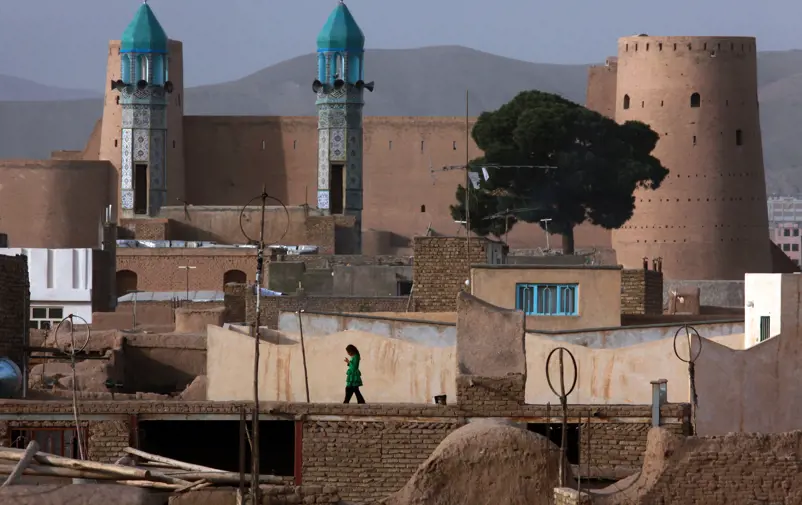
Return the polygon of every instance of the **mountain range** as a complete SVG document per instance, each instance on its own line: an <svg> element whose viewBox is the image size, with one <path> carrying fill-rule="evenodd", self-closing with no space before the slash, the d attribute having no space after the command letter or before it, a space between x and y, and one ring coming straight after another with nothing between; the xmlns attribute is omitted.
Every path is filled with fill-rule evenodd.
<svg viewBox="0 0 802 505"><path fill-rule="evenodd" d="M558 93L578 103L585 103L588 65L564 65L532 63L503 57L459 46L437 46L415 49L393 50L370 50L366 78L376 82L376 91L368 96L365 113L369 115L396 116L460 116L465 114L465 89L470 90L469 111L471 115L497 108L522 90L533 89ZM102 110L101 91L62 89L0 74L0 158L47 158L52 150L82 149ZM767 184L769 193L802 194L802 50L776 52L761 52L758 56L758 82ZM279 63L237 80L219 84L194 87L185 90L185 108L188 115L312 115L316 114L311 84L316 66L316 55L308 54Z"/></svg>

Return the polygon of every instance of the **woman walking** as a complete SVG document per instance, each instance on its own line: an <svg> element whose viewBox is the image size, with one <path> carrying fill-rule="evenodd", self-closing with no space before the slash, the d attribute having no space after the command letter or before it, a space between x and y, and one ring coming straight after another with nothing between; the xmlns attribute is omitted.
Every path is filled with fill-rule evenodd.
<svg viewBox="0 0 802 505"><path fill-rule="evenodd" d="M353 345L349 344L346 348L347 353L350 358L345 358L345 362L348 366L346 376L345 398L344 403L350 403L351 397L355 394L358 404L362 404L366 403L358 388L363 385L359 368L360 362L360 355L358 349Z"/></svg>

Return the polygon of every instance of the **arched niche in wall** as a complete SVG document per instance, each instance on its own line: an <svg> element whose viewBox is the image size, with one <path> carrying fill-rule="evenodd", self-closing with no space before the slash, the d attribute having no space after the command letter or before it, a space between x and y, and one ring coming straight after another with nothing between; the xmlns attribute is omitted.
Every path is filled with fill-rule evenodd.
<svg viewBox="0 0 802 505"><path fill-rule="evenodd" d="M247 281L247 275L243 272L239 270L230 270L225 272L223 282L224 286L229 283L234 283L245 284Z"/></svg>
<svg viewBox="0 0 802 505"><path fill-rule="evenodd" d="M117 296L118 298L136 290L138 281L137 275L135 272L128 270L121 270L116 273L116 280Z"/></svg>

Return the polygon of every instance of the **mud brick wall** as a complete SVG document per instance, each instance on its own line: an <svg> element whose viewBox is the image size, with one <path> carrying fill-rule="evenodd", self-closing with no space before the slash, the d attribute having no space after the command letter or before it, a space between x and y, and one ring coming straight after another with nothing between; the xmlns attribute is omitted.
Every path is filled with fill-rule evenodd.
<svg viewBox="0 0 802 505"><path fill-rule="evenodd" d="M456 298L461 289L465 289L465 280L469 278L469 264L487 264L487 239L471 239L470 244L470 261L467 260L466 237L415 237L413 244L414 257L413 274L413 296L416 312L447 312L456 310Z"/></svg>
<svg viewBox="0 0 802 505"><path fill-rule="evenodd" d="M420 464L424 462L444 438L461 425L455 418L454 422L437 423L417 422L305 422L303 432L303 483L336 486L342 499L352 504L374 503L404 486Z"/></svg>
<svg viewBox="0 0 802 505"><path fill-rule="evenodd" d="M627 314L650 315L663 313L663 274L653 270L631 269L622 271L621 290L621 314Z"/></svg>
<svg viewBox="0 0 802 505"><path fill-rule="evenodd" d="M464 412L495 416L514 415L521 410L521 406L525 404L525 387L526 377L520 374L516 374L505 377L483 377L467 375L459 375L456 379L458 408Z"/></svg>
<svg viewBox="0 0 802 505"><path fill-rule="evenodd" d="M125 219L121 221L120 234L121 238L141 240L171 240L170 231L170 219L139 219Z"/></svg>
<svg viewBox="0 0 802 505"><path fill-rule="evenodd" d="M85 438L84 446L87 450L86 456L89 460L104 462L115 462L123 453L123 449L129 446L129 424L125 421L82 421L81 424ZM32 420L30 421L0 421L0 445L24 448L30 440L22 440L16 441L11 439L13 430L39 430L51 431L55 429L74 430L74 421L50 421ZM44 452L52 452L60 455L63 449L56 447L46 447L42 445L40 450ZM65 434L65 443L69 443L66 438ZM54 440L58 439L54 433ZM68 458L71 454L65 453Z"/></svg>
<svg viewBox="0 0 802 505"><path fill-rule="evenodd" d="M370 312L405 312L408 301L408 297L360 297L342 296L271 296L262 298L260 304L261 319L260 324L274 329L278 327L279 312L294 312L302 309L310 311L337 313ZM256 317L256 296L254 292L246 289L246 320L247 324L254 324Z"/></svg>
<svg viewBox="0 0 802 505"><path fill-rule="evenodd" d="M226 309L226 322L245 322L247 318L246 315L246 294L250 288L247 284L227 283L224 287L224 305Z"/></svg>
<svg viewBox="0 0 802 505"><path fill-rule="evenodd" d="M24 371L24 348L27 344L28 326L30 303L30 292L27 257L19 255L17 256L0 256L0 357L7 357L13 360Z"/></svg>

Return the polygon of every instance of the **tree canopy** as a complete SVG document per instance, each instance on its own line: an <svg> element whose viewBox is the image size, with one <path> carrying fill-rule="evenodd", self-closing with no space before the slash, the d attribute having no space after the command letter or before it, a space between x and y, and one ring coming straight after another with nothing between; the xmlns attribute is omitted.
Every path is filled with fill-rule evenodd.
<svg viewBox="0 0 802 505"><path fill-rule="evenodd" d="M554 94L526 90L497 110L481 114L472 131L473 140L486 155L470 163L470 170L479 174L479 188L469 188L471 230L482 236L493 235L500 237L518 221L541 223L541 219L550 219L547 231L563 235L563 249L566 254L573 254L573 229L586 221L608 229L621 228L632 216L635 205L634 191L638 188L657 189L669 172L652 154L660 136L643 122L631 121L622 124ZM465 187L459 186L456 193L457 203L451 206L451 213L455 220L465 220ZM483 177L483 166L490 177Z"/></svg>

